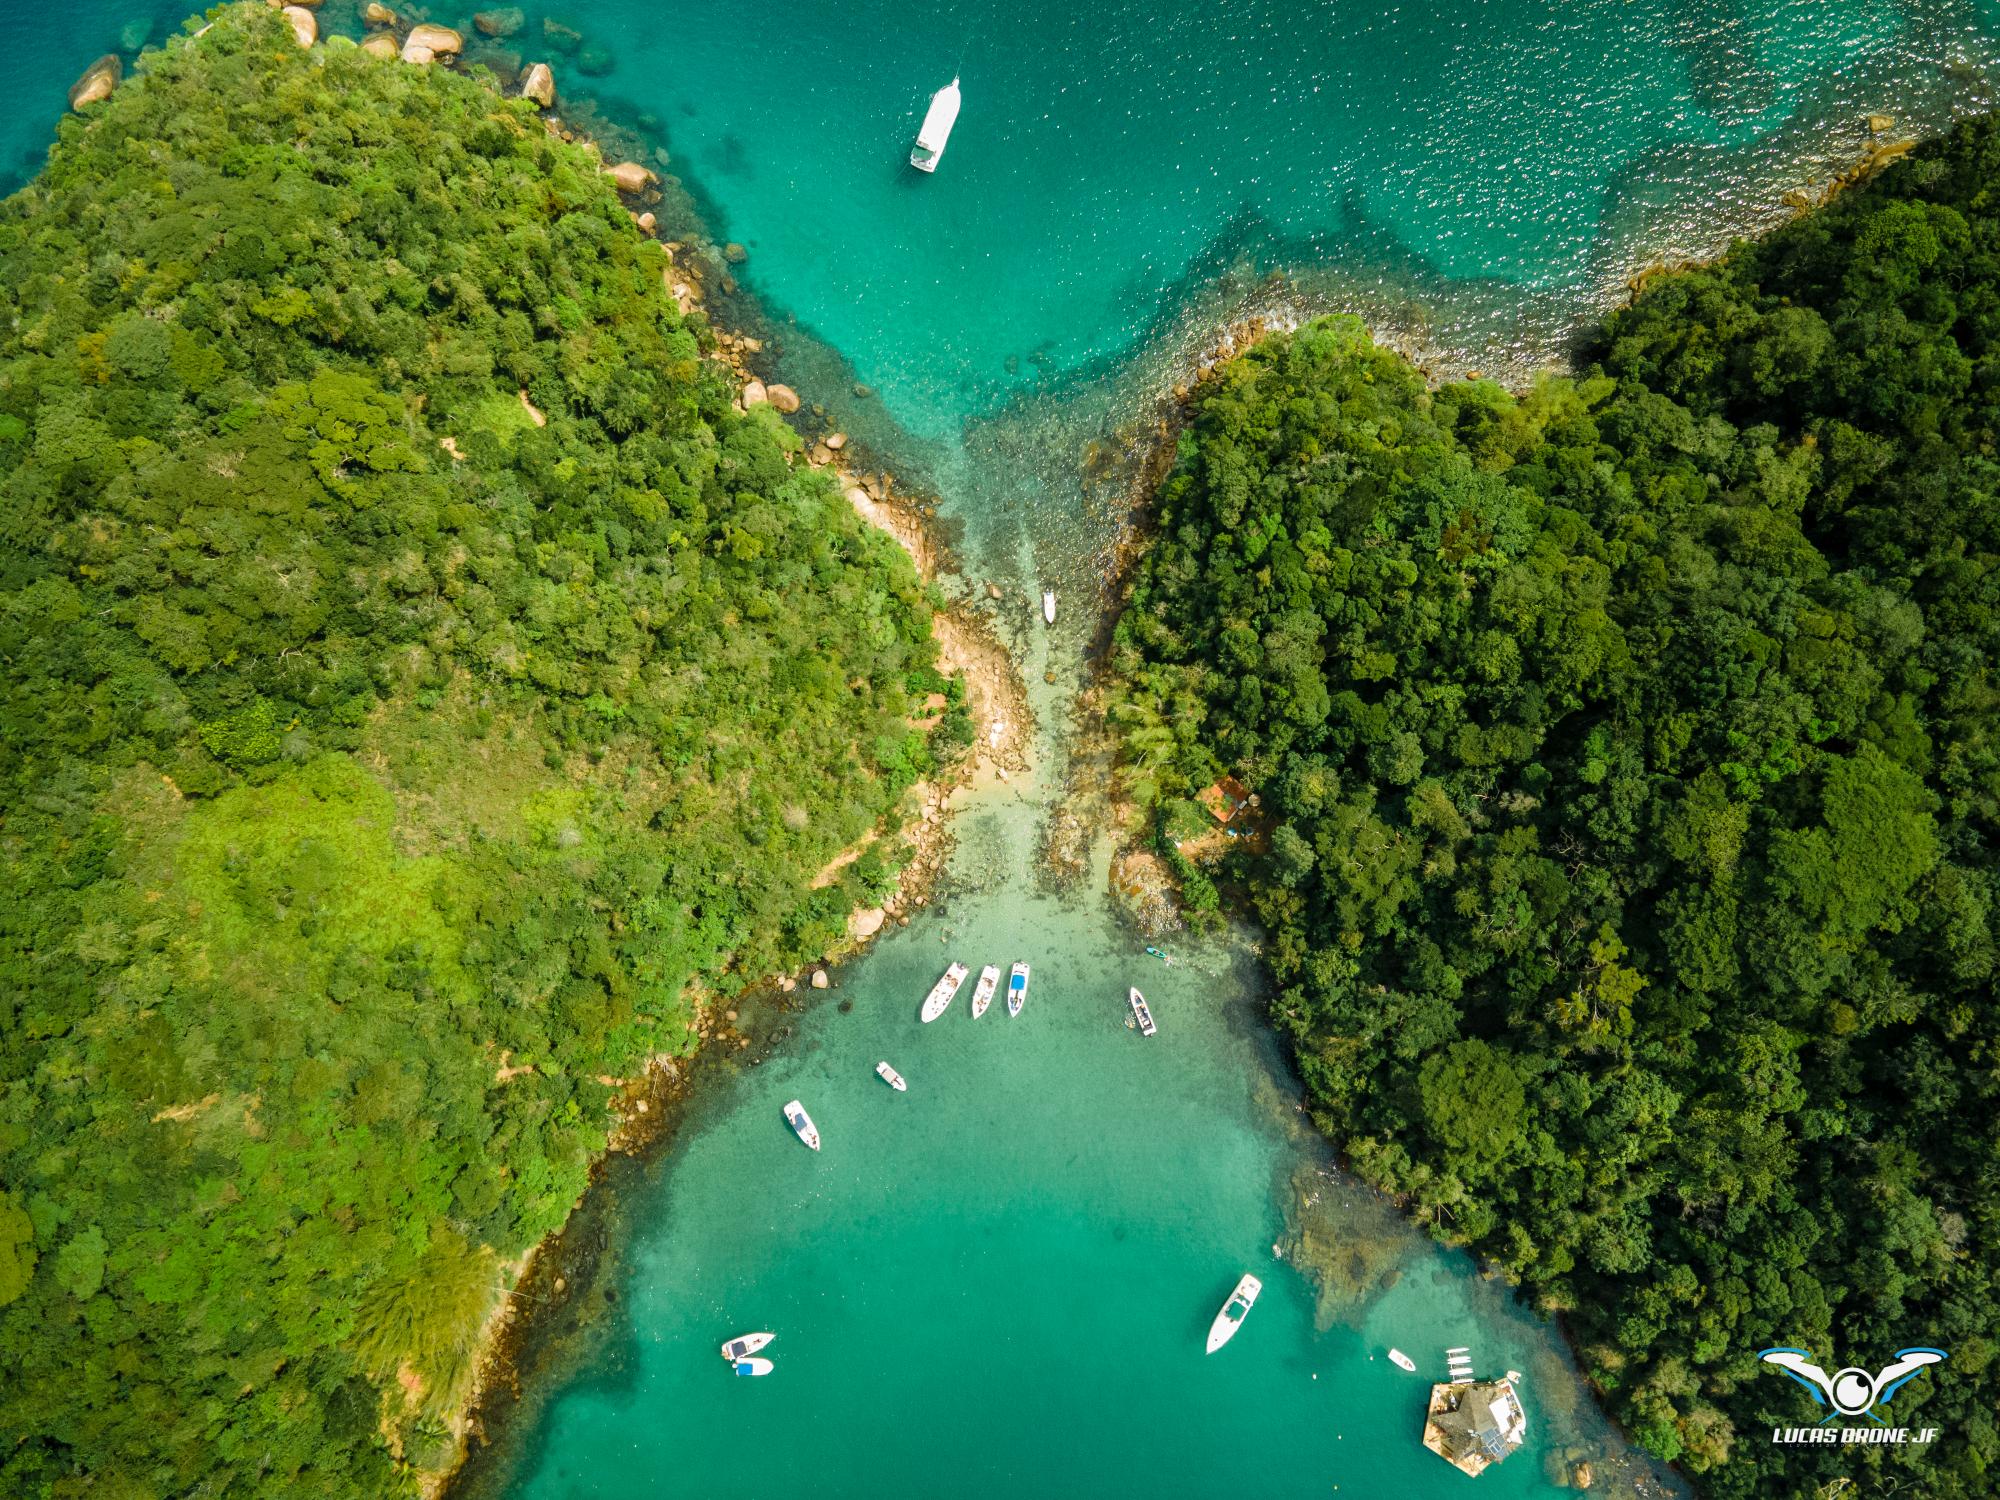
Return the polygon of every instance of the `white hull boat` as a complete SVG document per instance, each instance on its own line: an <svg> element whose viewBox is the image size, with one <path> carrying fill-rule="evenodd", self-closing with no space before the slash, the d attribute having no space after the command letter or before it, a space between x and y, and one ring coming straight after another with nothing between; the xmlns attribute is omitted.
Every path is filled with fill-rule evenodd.
<svg viewBox="0 0 2000 1500"><path fill-rule="evenodd" d="M1245 1273L1213 1321L1207 1337L1206 1352L1211 1355L1231 1340L1257 1299L1261 1291L1261 1281L1253 1275Z"/></svg>
<svg viewBox="0 0 2000 1500"><path fill-rule="evenodd" d="M801 1141L816 1153L822 1148L819 1132L800 1101L794 1100L784 1106L785 1117Z"/></svg>
<svg viewBox="0 0 2000 1500"><path fill-rule="evenodd" d="M1007 998L1007 1007L1010 1018L1018 1016L1025 1002L1030 976L1030 965L1025 962L1017 962L1012 965Z"/></svg>
<svg viewBox="0 0 2000 1500"><path fill-rule="evenodd" d="M1156 1034L1157 1027L1149 1007L1142 993L1136 987L1129 990L1129 1002L1141 1034L1149 1037Z"/></svg>
<svg viewBox="0 0 2000 1500"><path fill-rule="evenodd" d="M933 95L910 156L910 165L927 173L934 172L943 153L960 110L961 96L958 79L954 78L951 83Z"/></svg>
<svg viewBox="0 0 2000 1500"><path fill-rule="evenodd" d="M953 962L932 989L923 1004L920 1018L923 1023L929 1023L941 1016L952 1001L969 972L967 966L961 963Z"/></svg>
<svg viewBox="0 0 2000 1500"><path fill-rule="evenodd" d="M770 1374L774 1367L770 1360L763 1358L749 1358L734 1362L734 1373L740 1377L760 1377Z"/></svg>
<svg viewBox="0 0 2000 1500"><path fill-rule="evenodd" d="M971 1001L971 1014L974 1019L980 1018L989 1007L999 983L1000 973L997 966L987 965L982 970Z"/></svg>
<svg viewBox="0 0 2000 1500"><path fill-rule="evenodd" d="M1414 1373L1416 1369L1415 1363L1409 1356L1398 1349L1392 1348L1388 1351L1388 1359L1406 1372Z"/></svg>
<svg viewBox="0 0 2000 1500"><path fill-rule="evenodd" d="M878 1075L895 1090L900 1092L907 1091L907 1085L903 1077L885 1060L877 1063L875 1071Z"/></svg>
<svg viewBox="0 0 2000 1500"><path fill-rule="evenodd" d="M770 1344L775 1338L775 1334L770 1332L753 1332L728 1341L721 1346L721 1358L733 1363L752 1356Z"/></svg>
<svg viewBox="0 0 2000 1500"><path fill-rule="evenodd" d="M1043 614L1046 623L1052 626L1056 619L1056 594L1052 589L1043 592L1042 599Z"/></svg>

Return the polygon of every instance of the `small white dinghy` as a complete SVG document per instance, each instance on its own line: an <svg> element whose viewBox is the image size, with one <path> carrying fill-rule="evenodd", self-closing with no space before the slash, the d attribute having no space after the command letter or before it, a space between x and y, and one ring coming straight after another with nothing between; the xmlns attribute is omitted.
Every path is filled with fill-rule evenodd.
<svg viewBox="0 0 2000 1500"><path fill-rule="evenodd" d="M1018 1016L1025 1002L1030 976L1030 965L1025 962L1017 962L1012 965L1007 996L1007 1007L1010 1018Z"/></svg>
<svg viewBox="0 0 2000 1500"><path fill-rule="evenodd" d="M1409 1356L1398 1349L1392 1347L1388 1352L1388 1357L1390 1361L1406 1372L1414 1373L1416 1369L1415 1363Z"/></svg>
<svg viewBox="0 0 2000 1500"><path fill-rule="evenodd" d="M773 1332L754 1332L740 1336L721 1345L721 1355L723 1359L732 1363L755 1354L770 1344L776 1338Z"/></svg>
<svg viewBox="0 0 2000 1500"><path fill-rule="evenodd" d="M1046 623L1052 626L1055 622L1056 616L1056 593L1052 590L1044 590L1042 598L1043 615Z"/></svg>
<svg viewBox="0 0 2000 1500"><path fill-rule="evenodd" d="M955 77L951 83L933 95L910 156L911 165L927 173L933 172L944 151L961 106L959 80Z"/></svg>
<svg viewBox="0 0 2000 1500"><path fill-rule="evenodd" d="M980 1018L989 1007L999 983L1000 972L996 965L983 966L971 1003L971 1014L974 1019Z"/></svg>
<svg viewBox="0 0 2000 1500"><path fill-rule="evenodd" d="M878 1062L875 1069L876 1073L895 1090L900 1092L907 1091L906 1080L884 1059Z"/></svg>
<svg viewBox="0 0 2000 1500"><path fill-rule="evenodd" d="M819 1132L800 1101L794 1099L784 1106L785 1117L801 1141L816 1153L822 1148Z"/></svg>
<svg viewBox="0 0 2000 1500"><path fill-rule="evenodd" d="M763 1358L748 1358L734 1362L734 1373L740 1377L759 1377L767 1375L775 1368L771 1360Z"/></svg>
<svg viewBox="0 0 2000 1500"><path fill-rule="evenodd" d="M1141 1034L1149 1037L1156 1034L1157 1027L1149 1007L1142 993L1136 987L1129 989L1129 1002Z"/></svg>
<svg viewBox="0 0 2000 1500"><path fill-rule="evenodd" d="M953 999L969 971L966 965L952 961L945 973L933 987L923 1004L920 1019L926 1024L935 1020L942 1015Z"/></svg>
<svg viewBox="0 0 2000 1500"><path fill-rule="evenodd" d="M1231 1340L1257 1299L1261 1291L1261 1281L1253 1275L1245 1273L1213 1321L1207 1337L1206 1352L1211 1355Z"/></svg>

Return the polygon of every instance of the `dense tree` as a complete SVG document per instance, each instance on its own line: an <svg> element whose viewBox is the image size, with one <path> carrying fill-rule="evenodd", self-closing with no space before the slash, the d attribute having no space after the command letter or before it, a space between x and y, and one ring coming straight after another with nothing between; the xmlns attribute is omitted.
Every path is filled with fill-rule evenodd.
<svg viewBox="0 0 2000 1500"><path fill-rule="evenodd" d="M664 250L638 234L589 153L551 139L531 108L447 72L380 62L337 40L301 53L282 19L258 4L150 55L109 101L65 122L45 173L0 210L0 870L0 1493L376 1497L415 1489L406 1460L437 1457L440 1414L463 1389L475 1340L522 1251L563 1220L608 1132L611 1081L688 1044L693 998L821 951L891 873L871 858L815 891L811 875L887 817L933 757L912 708L937 688L927 600L903 553L857 518L770 411L738 412L701 317L682 318L663 287Z"/></svg>
<svg viewBox="0 0 2000 1500"><path fill-rule="evenodd" d="M1360 1171L1567 1315L1591 1374L1629 1430L1723 1497L1800 1493L1842 1475L1942 1497L1989 1495L1999 1453L1990 1370L2000 1302L2000 1016L1994 1001L2000 925L2000 226L2000 123L1969 124L1816 213L1706 268L1664 278L1607 322L1577 373L1513 397L1483 382L1433 390L1346 320L1267 340L1204 386L1117 634L1118 716L1132 734L1133 789L1156 804L1169 853L1180 801L1225 771L1258 793L1257 837L1233 841L1225 867L1265 924L1275 1000L1321 1122ZM1814 1414L1797 1388L1758 1376L1757 1351L1783 1343L1863 1366L1908 1343L1937 1343L1952 1360L1896 1396L1896 1420L1945 1429L1930 1447L1777 1448L1766 1429Z"/></svg>

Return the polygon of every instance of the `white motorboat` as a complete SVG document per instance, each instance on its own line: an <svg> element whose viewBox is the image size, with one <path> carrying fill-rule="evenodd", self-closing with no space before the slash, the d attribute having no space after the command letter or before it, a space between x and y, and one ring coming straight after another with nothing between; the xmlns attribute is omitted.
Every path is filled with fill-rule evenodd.
<svg viewBox="0 0 2000 1500"><path fill-rule="evenodd" d="M907 1091L906 1080L885 1060L877 1062L875 1072L896 1091Z"/></svg>
<svg viewBox="0 0 2000 1500"><path fill-rule="evenodd" d="M1149 1007L1142 993L1135 987L1129 990L1129 1002L1140 1031L1145 1037L1156 1035L1157 1027Z"/></svg>
<svg viewBox="0 0 2000 1500"><path fill-rule="evenodd" d="M1388 1359L1406 1372L1414 1373L1417 1367L1410 1356L1395 1348L1391 1348L1388 1352Z"/></svg>
<svg viewBox="0 0 2000 1500"><path fill-rule="evenodd" d="M776 1335L770 1332L754 1332L740 1336L721 1345L721 1357L732 1363L755 1354L770 1344Z"/></svg>
<svg viewBox="0 0 2000 1500"><path fill-rule="evenodd" d="M1052 590L1044 590L1042 597L1042 605L1045 622L1050 625L1055 624L1056 614L1056 593Z"/></svg>
<svg viewBox="0 0 2000 1500"><path fill-rule="evenodd" d="M959 79L955 77L951 83L933 95L910 156L911 165L927 173L934 172L943 153L960 110L961 98Z"/></svg>
<svg viewBox="0 0 2000 1500"><path fill-rule="evenodd" d="M822 1148L819 1132L800 1101L792 1100L784 1106L785 1117L801 1141L816 1153Z"/></svg>
<svg viewBox="0 0 2000 1500"><path fill-rule="evenodd" d="M734 1373L740 1377L760 1377L770 1374L775 1366L768 1358L748 1358L734 1362Z"/></svg>
<svg viewBox="0 0 2000 1500"><path fill-rule="evenodd" d="M1025 962L1017 962L1012 965L1008 990L1007 1007L1010 1018L1018 1016L1024 1004L1030 979L1030 965Z"/></svg>
<svg viewBox="0 0 2000 1500"><path fill-rule="evenodd" d="M971 1001L971 1014L974 1019L981 1017L990 1005L999 983L1000 972L997 966L988 965L983 967Z"/></svg>
<svg viewBox="0 0 2000 1500"><path fill-rule="evenodd" d="M953 961L944 974L931 990L923 1004L920 1018L922 1022L929 1023L941 1016L952 1001L969 971L966 965Z"/></svg>
<svg viewBox="0 0 2000 1500"><path fill-rule="evenodd" d="M1212 1322L1207 1338L1206 1353L1212 1354L1225 1345L1235 1334L1261 1292L1261 1281L1253 1275L1244 1274L1231 1294Z"/></svg>

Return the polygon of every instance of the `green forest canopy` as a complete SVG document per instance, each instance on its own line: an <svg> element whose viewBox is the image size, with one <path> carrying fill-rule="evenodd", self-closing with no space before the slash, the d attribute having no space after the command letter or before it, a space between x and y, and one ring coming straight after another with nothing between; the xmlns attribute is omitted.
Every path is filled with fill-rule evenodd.
<svg viewBox="0 0 2000 1500"><path fill-rule="evenodd" d="M821 891L806 880L885 817L965 725L950 716L936 748L909 726L916 698L938 688L926 598L904 554L857 518L768 409L739 413L700 316L681 318L663 287L664 249L638 234L590 153L550 139L531 107L444 72L375 61L339 39L306 53L261 4L149 56L108 102L64 123L46 173L0 209L0 652L7 664L0 739L0 1490L8 1494L381 1496L413 1487L407 1461L434 1462L477 1335L515 1258L563 1219L606 1139L611 1078L689 1044L690 996L825 950L852 905L880 895L890 872L866 855Z"/></svg>
<svg viewBox="0 0 2000 1500"><path fill-rule="evenodd" d="M1943 1498L1991 1495L2000 1448L1992 1394L2000 1312L2000 677L2000 127L1985 119L1715 266L1667 277L1607 323L1574 379L1547 379L1516 399L1491 383L1425 384L1346 319L1265 341L1203 388L1116 637L1129 782L1157 807L1162 847L1195 907L1215 904L1214 881L1173 846L1194 792L1227 771L1258 793L1266 838L1238 842L1223 873L1248 889L1316 1116L1360 1173L1561 1311L1612 1411L1654 1453L1682 1462L1715 1497L1803 1494L1842 1474ZM1951 1358L1895 1396L1895 1423L1944 1429L1931 1447L1774 1447L1768 1427L1824 1414L1755 1357L1776 1343L1876 1369L1900 1346L1936 1344Z"/></svg>

